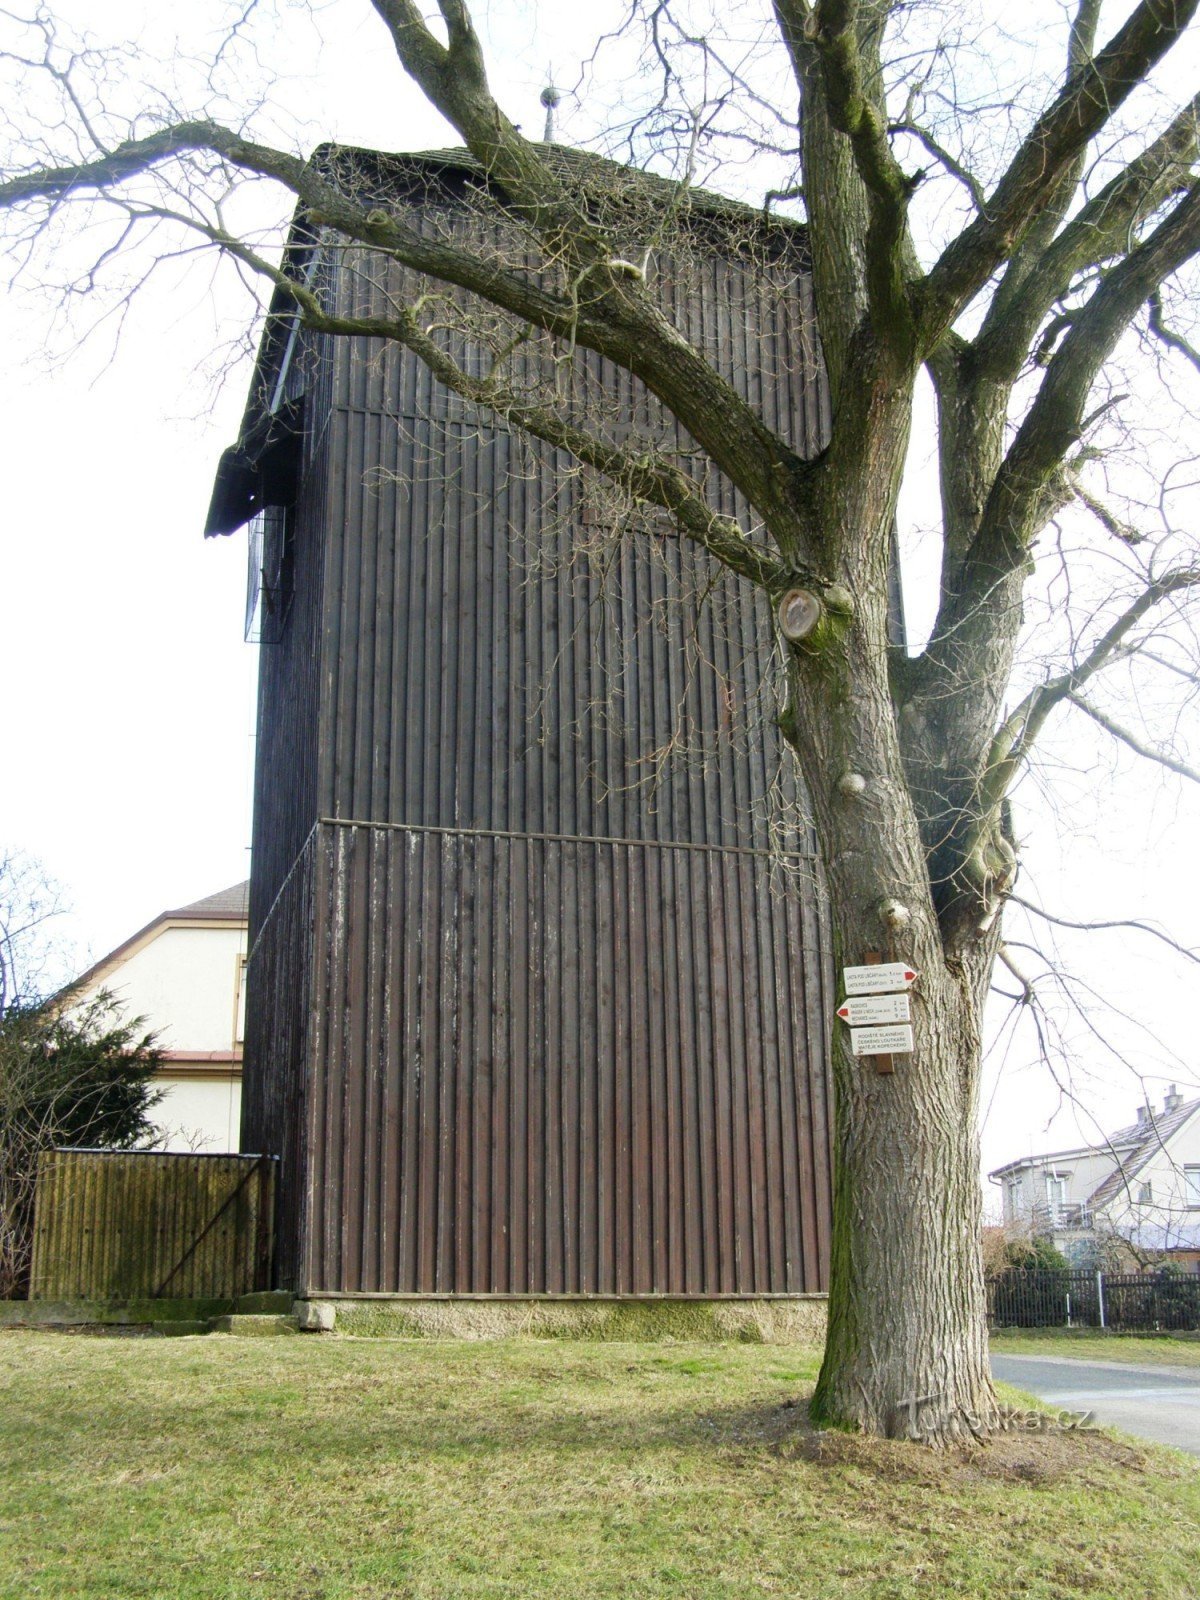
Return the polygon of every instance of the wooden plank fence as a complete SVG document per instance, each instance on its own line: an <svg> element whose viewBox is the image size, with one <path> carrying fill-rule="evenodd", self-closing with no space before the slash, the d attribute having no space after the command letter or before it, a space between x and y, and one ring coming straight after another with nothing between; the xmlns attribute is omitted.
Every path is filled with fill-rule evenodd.
<svg viewBox="0 0 1200 1600"><path fill-rule="evenodd" d="M30 1299L103 1301L142 1298L230 1298L271 1287L277 1158L264 1156L56 1149L42 1154L37 1177Z"/></svg>

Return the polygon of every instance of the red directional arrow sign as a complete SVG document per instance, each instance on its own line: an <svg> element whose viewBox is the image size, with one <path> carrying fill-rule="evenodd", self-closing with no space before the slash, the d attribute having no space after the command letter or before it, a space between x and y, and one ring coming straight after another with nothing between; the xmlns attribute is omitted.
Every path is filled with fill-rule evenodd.
<svg viewBox="0 0 1200 1600"><path fill-rule="evenodd" d="M869 965L843 967L846 995L851 996L902 992L911 986L918 976L917 972L903 963L880 963Z"/></svg>
<svg viewBox="0 0 1200 1600"><path fill-rule="evenodd" d="M910 1003L908 992L848 998L837 1010L837 1015L853 1027L887 1024L906 1023L911 1020Z"/></svg>

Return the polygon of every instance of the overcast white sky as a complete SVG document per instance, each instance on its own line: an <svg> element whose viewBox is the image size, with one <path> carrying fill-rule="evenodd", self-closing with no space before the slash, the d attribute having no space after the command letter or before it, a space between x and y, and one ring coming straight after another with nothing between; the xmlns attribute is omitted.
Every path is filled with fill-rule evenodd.
<svg viewBox="0 0 1200 1600"><path fill-rule="evenodd" d="M237 368L218 391L203 371L216 315L229 327L243 315L240 289L184 277L182 290L149 292L134 306L111 361L103 340L73 354L38 295L19 289L0 304L0 427L4 464L0 621L6 686L0 784L0 842L30 851L63 884L74 907L68 926L82 967L164 909L214 891L247 875L255 651L241 642L245 538L204 541L201 535L216 459L237 432L247 372ZM1030 793L1017 825L1026 847L1025 889L1068 916L1149 916L1195 946L1200 810L1186 786L1110 754L1085 730L1072 750L1077 773L1064 775L1071 803L1057 818ZM1113 1041L1158 1088L1170 1080L1196 1090L1195 980L1138 936L1114 935L1090 946L1063 934L1063 950L1091 983L1126 1010L1156 1014L1161 1043L1136 1035L1089 1000L1090 1020L1073 1024L1086 1111L1064 1108L1025 1036L994 1055L986 1092L985 1167L1034 1148L1060 1147L1131 1120L1138 1084L1106 1051ZM280 52L297 81L279 86L280 99L304 108L313 144L323 137L408 150L451 142L452 135L393 66L385 37L365 2L341 0L292 19L297 33ZM540 130L538 95L549 67L566 84L579 55L575 7L500 0L487 7L499 53L493 76L513 119ZM62 9L129 38L166 26L163 9L144 0L106 0L103 15L75 0ZM920 524L929 479L918 480L902 511L909 532ZM560 133L569 140L587 117L567 104Z"/></svg>

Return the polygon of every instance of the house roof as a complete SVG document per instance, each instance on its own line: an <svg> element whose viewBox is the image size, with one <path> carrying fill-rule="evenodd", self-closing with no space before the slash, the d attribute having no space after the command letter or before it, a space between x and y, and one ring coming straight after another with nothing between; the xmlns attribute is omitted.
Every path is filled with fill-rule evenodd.
<svg viewBox="0 0 1200 1600"><path fill-rule="evenodd" d="M1137 1174L1182 1128L1200 1109L1200 1099L1182 1103L1170 1111L1151 1112L1147 1121L1118 1131L1109 1142L1114 1146L1129 1144L1128 1152L1121 1154L1118 1167L1088 1196L1088 1203L1095 1209L1101 1208L1120 1194Z"/></svg>
<svg viewBox="0 0 1200 1600"><path fill-rule="evenodd" d="M231 920L245 918L247 914L249 882L245 880L187 905L161 913L155 922L170 919L200 920L205 919Z"/></svg>
<svg viewBox="0 0 1200 1600"><path fill-rule="evenodd" d="M245 922L248 917L248 881L243 881L184 906L161 912L148 923L95 963L70 984L63 993L68 995L88 986L108 969L148 940L159 929L173 923L186 922Z"/></svg>
<svg viewBox="0 0 1200 1600"><path fill-rule="evenodd" d="M807 246L807 228L804 223L697 187L688 187L675 180L566 144L534 142L533 146L554 175L567 181L576 194L595 207L615 202L650 204L656 219L661 219L663 204L670 204L678 215L722 221L735 226L744 239L749 228L759 239L774 235L794 248ZM312 158L335 172L339 166L349 169L357 186L365 185L372 198L387 199L450 172L488 183L485 166L465 147L450 147L418 152L384 152L364 147L332 144L321 145Z"/></svg>
<svg viewBox="0 0 1200 1600"><path fill-rule="evenodd" d="M989 1173L989 1179L999 1180L1026 1167L1042 1167L1074 1158L1108 1156L1114 1160L1115 1168L1086 1199L1093 1208L1101 1208L1117 1196L1146 1165L1200 1109L1200 1099L1182 1103L1170 1111L1150 1112L1148 1120L1129 1125L1116 1131L1103 1142L1093 1146L1083 1146L1015 1160Z"/></svg>
<svg viewBox="0 0 1200 1600"><path fill-rule="evenodd" d="M651 234L666 215L698 225L744 249L752 242L756 251L808 260L808 231L804 223L700 189L682 187L678 182L566 145L537 143L535 147L552 171L564 179L604 225L618 227L635 215L644 228L649 218ZM293 299L279 287L272 296L237 442L223 452L216 475L204 532L206 537L231 534L244 525L262 505L261 476L287 471L287 457L304 422L298 402L278 406L271 400L297 314ZM490 185L485 167L464 147L405 153L328 143L315 149L311 161L360 202L388 203L466 179L478 191ZM284 269L298 279L305 275L319 241L303 205L296 208L284 256ZM494 199L503 204L503 190L493 184Z"/></svg>
<svg viewBox="0 0 1200 1600"><path fill-rule="evenodd" d="M1098 1154L1122 1155L1124 1151L1130 1149L1136 1141L1124 1138L1123 1134L1115 1134L1102 1143L1094 1146L1080 1145L1059 1150L1021 1157L1006 1163L988 1174L989 1180L996 1181L1027 1168L1038 1168L1066 1161L1092 1157Z"/></svg>

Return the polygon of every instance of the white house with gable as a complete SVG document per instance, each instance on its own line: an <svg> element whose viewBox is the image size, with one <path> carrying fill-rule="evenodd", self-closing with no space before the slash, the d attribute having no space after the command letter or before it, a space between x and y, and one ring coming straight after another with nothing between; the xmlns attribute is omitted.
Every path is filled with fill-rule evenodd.
<svg viewBox="0 0 1200 1600"><path fill-rule="evenodd" d="M147 1030L157 1033L165 1064L155 1083L164 1093L152 1116L164 1149L178 1151L237 1152L239 1145L244 1000L242 985L246 948L248 884L240 883L186 906L164 912L84 973L72 988L74 997L89 999L102 989L112 993L127 1017L143 1016Z"/></svg>
<svg viewBox="0 0 1200 1600"><path fill-rule="evenodd" d="M1022 1158L993 1171L988 1178L1002 1189L1004 1224L1029 1227L1035 1235L1046 1237L1072 1262L1085 1267L1114 1254L1136 1264L1155 1265L1170 1261L1188 1270L1200 1271L1200 1099L1185 1101L1172 1084L1159 1110L1147 1104L1139 1108L1136 1122L1112 1134L1104 1143Z"/></svg>

